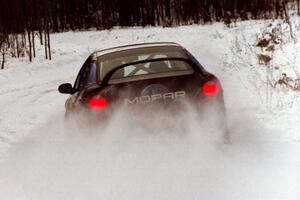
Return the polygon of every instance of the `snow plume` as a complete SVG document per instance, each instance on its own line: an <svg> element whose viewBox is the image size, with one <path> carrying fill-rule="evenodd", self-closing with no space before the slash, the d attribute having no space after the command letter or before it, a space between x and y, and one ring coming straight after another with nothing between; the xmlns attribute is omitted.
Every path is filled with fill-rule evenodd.
<svg viewBox="0 0 300 200"><path fill-rule="evenodd" d="M195 112L193 107L187 105L181 114L156 110L145 110L129 111L125 108L121 108L105 125L86 123L78 117L66 122L62 117L55 117L44 126L34 131L30 137L18 144L1 165L0 178L0 193L1 199L17 200L45 200L68 199L79 200L120 199L125 200L156 199L160 200L205 199L299 199L297 188L298 175L293 167L292 161L281 144L263 142L266 138L262 139L259 134L255 134L256 140L242 140L237 136L242 134L244 138L251 138L255 132L251 120L241 121L232 130L232 141L228 144L223 144L223 127L216 126L219 114L209 109ZM243 118L241 114L237 118Z"/></svg>

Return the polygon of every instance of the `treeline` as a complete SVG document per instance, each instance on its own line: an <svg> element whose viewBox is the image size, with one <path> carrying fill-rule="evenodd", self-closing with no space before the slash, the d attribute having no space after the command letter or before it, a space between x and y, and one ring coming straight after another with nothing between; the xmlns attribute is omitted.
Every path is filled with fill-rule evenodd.
<svg viewBox="0 0 300 200"><path fill-rule="evenodd" d="M38 37L41 44L45 45L45 57L51 60L50 38L49 34L52 32L59 32L71 30L85 30L91 28L104 29L108 29L114 26L145 26L150 25L173 26L196 23L205 23L217 21L222 21L229 23L234 20L260 19L263 18L285 18L286 14L286 7L288 2L294 2L299 12L299 0L8 0L0 0L0 46L2 54L2 68L4 67L5 53L9 49L11 54L16 57L28 55L30 62L35 55L35 38Z"/></svg>

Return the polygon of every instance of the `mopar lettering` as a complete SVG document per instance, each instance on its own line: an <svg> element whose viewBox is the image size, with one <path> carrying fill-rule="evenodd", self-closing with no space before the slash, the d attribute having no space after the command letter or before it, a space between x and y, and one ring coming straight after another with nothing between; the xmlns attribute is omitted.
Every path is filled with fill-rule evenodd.
<svg viewBox="0 0 300 200"><path fill-rule="evenodd" d="M127 99L125 99L125 103L126 105L129 104L135 104L139 102L139 98L137 97L136 96L133 100Z"/></svg>
<svg viewBox="0 0 300 200"><path fill-rule="evenodd" d="M134 97L133 99L124 99L126 105L131 104L145 104L160 100L161 100L165 101L178 99L183 98L185 97L186 93L185 91L179 91L172 93L156 94L150 95L146 95L138 97Z"/></svg>

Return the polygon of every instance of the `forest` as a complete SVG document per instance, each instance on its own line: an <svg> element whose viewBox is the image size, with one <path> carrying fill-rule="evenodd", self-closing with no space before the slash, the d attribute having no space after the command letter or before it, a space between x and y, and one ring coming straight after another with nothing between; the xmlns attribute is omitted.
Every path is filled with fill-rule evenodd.
<svg viewBox="0 0 300 200"><path fill-rule="evenodd" d="M190 24L202 24L220 21L229 24L234 21L253 19L288 18L287 9L288 3L294 2L300 14L300 0L198 0L50 0L11 0L9 1L1 0L0 5L0 38L1 64L0 68L4 69L5 57L8 54L13 57L18 57L27 56L31 62L35 55L35 38L38 37L41 44L45 46L45 59L51 59L50 33L61 32L72 30L86 30L93 28L98 30L109 29L116 26L122 27L131 26L162 26L166 27Z"/></svg>

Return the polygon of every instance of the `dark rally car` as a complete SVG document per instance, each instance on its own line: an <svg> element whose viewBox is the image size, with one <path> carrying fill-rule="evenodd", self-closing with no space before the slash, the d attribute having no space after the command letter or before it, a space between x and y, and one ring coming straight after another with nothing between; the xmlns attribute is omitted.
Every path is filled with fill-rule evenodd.
<svg viewBox="0 0 300 200"><path fill-rule="evenodd" d="M73 86L69 82L59 86L59 92L67 94L71 94L65 104L67 116L68 115L77 111L84 110L93 113L98 113L111 112L120 105L130 107L145 107L151 105L159 105L165 108L175 108L179 106L178 102L187 101L201 105L202 101L215 101L224 113L223 91L219 81L214 75L206 71L202 66L186 49L175 43L145 43L118 47L94 52L88 58L83 65Z"/></svg>

